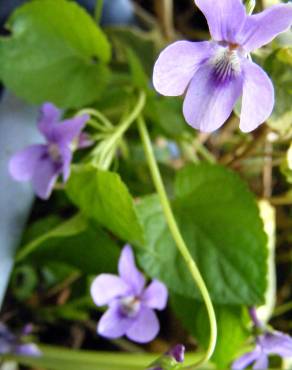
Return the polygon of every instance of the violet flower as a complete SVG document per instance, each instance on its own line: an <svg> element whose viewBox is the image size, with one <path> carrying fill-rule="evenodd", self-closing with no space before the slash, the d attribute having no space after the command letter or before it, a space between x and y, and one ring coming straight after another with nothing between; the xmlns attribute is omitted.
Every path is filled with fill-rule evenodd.
<svg viewBox="0 0 292 370"><path fill-rule="evenodd" d="M184 361L185 350L185 346L181 344L177 344L177 345L167 352L152 364L147 370L163 370L178 369L180 364L182 364Z"/></svg>
<svg viewBox="0 0 292 370"><path fill-rule="evenodd" d="M258 370L268 369L268 355L277 355L283 358L292 357L292 338L287 335L277 331L272 332L267 332L264 334L257 337L256 342L256 346L254 350L244 355L234 362L232 366L232 370L240 370L244 369L253 363L254 363L253 369Z"/></svg>
<svg viewBox="0 0 292 370"><path fill-rule="evenodd" d="M157 336L160 327L158 319L153 309L162 310L166 307L168 295L167 289L164 284L155 280L147 287L144 286L146 282L144 276L136 267L132 248L127 244L123 249L120 257L118 266L119 276L108 274L100 274L93 282L91 288L91 294L94 301L97 306L109 305L108 309L101 318L98 325L97 330L100 335L112 339L118 338L125 335L133 341L140 343L145 343L151 341Z"/></svg>
<svg viewBox="0 0 292 370"><path fill-rule="evenodd" d="M269 355L277 355L283 358L292 357L292 338L287 335L277 331L272 331L268 328L266 329L263 323L258 319L257 314L255 308L250 308L249 313L255 328L258 332L262 333L256 337L256 346L254 350L247 353L234 362L232 366L232 370L240 370L244 369L253 363L254 363L253 369L258 370L263 370L268 368L268 359Z"/></svg>
<svg viewBox="0 0 292 370"><path fill-rule="evenodd" d="M39 131L43 134L46 140L46 144L42 144L32 145L20 151L13 156L9 163L9 170L12 177L18 181L31 181L35 192L41 199L48 199L51 193L59 175L62 174L64 182L68 179L70 172L70 166L72 159L72 152L70 145L74 139L78 137L86 122L89 118L87 115L79 116L60 122L60 112L52 103L47 103L42 106L40 118L38 124Z"/></svg>
<svg viewBox="0 0 292 370"><path fill-rule="evenodd" d="M271 115L274 104L274 89L271 81L265 72L249 58L249 53L273 40L278 34L288 29L292 23L292 4L281 4L273 6L261 13L248 16L241 0L195 0L196 4L204 14L208 22L212 40L208 42L198 42L178 41L167 47L160 55L154 67L153 83L156 90L160 93L167 96L178 96L186 93L183 109L184 116L189 125L204 132L211 132L221 127L230 115L238 99L242 96L242 103L240 123L240 129L244 132L249 132L255 129Z"/></svg>
<svg viewBox="0 0 292 370"><path fill-rule="evenodd" d="M0 323L0 355L10 354L14 354L24 356L40 356L41 352L35 344L31 343L23 343L22 340L28 333L26 329L24 331L21 336L17 336L11 333L11 331L2 323Z"/></svg>

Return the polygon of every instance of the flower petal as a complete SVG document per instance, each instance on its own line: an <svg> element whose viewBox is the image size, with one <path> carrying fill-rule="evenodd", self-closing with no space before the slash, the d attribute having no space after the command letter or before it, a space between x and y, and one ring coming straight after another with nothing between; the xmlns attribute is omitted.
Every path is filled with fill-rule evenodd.
<svg viewBox="0 0 292 370"><path fill-rule="evenodd" d="M15 180L20 181L29 181L32 177L37 163L42 156L42 155L46 153L46 145L32 145L18 152L12 156L9 162L9 171L11 175Z"/></svg>
<svg viewBox="0 0 292 370"><path fill-rule="evenodd" d="M77 116L71 119L65 120L55 125L54 126L53 133L54 141L60 143L64 143L68 144L72 142L74 138L77 138L84 127L90 116L86 115L81 115L83 116Z"/></svg>
<svg viewBox="0 0 292 370"><path fill-rule="evenodd" d="M128 244L123 249L119 260L118 269L120 277L133 289L133 294L140 295L145 285L145 279L143 275L137 268L135 262L134 255L132 249Z"/></svg>
<svg viewBox="0 0 292 370"><path fill-rule="evenodd" d="M131 290L127 284L119 277L115 275L109 274L102 274L95 278L91 286L91 295L93 300L97 306L103 306L108 304L114 299L126 295Z"/></svg>
<svg viewBox="0 0 292 370"><path fill-rule="evenodd" d="M246 51L249 52L265 45L272 41L277 35L287 30L291 27L292 23L292 4L280 4L271 7L260 13L247 17L244 26L239 34L238 34L236 39L239 44L243 46Z"/></svg>
<svg viewBox="0 0 292 370"><path fill-rule="evenodd" d="M132 326L126 331L126 336L133 341L140 343L146 343L152 341L157 335L159 331L160 327L158 319L155 313L152 309L146 307L142 307Z"/></svg>
<svg viewBox="0 0 292 370"><path fill-rule="evenodd" d="M292 339L289 335L279 332L275 331L274 333L264 335L259 338L260 344L263 348L264 351L268 354L276 354L282 357L292 357Z"/></svg>
<svg viewBox="0 0 292 370"><path fill-rule="evenodd" d="M107 338L113 339L118 338L124 335L127 331L133 324L133 318L129 318L120 314L119 309L118 303L115 303L104 313L100 320L98 324L97 330L98 334Z"/></svg>
<svg viewBox="0 0 292 370"><path fill-rule="evenodd" d="M253 351L245 354L235 361L233 362L232 366L232 370L240 370L244 369L260 357L261 353L259 348L257 346L256 350Z"/></svg>
<svg viewBox="0 0 292 370"><path fill-rule="evenodd" d="M212 65L205 65L198 70L193 79L187 92L183 108L185 118L189 125L204 132L210 132L214 131L224 124L230 115L234 106L242 91L242 77L239 75L221 83L216 80L213 75Z"/></svg>
<svg viewBox="0 0 292 370"><path fill-rule="evenodd" d="M62 168L63 180L65 183L68 179L70 174L70 167L72 159L72 152L70 148L66 145L59 145L60 151L62 158Z"/></svg>
<svg viewBox="0 0 292 370"><path fill-rule="evenodd" d="M42 353L39 348L35 344L31 343L29 343L25 344L17 345L15 349L15 353L21 356L32 356L37 357L42 355Z"/></svg>
<svg viewBox="0 0 292 370"><path fill-rule="evenodd" d="M240 124L240 129L244 132L249 132L257 128L261 124L269 118L273 110L274 104L274 88L270 79L263 69L254 63L247 60L242 65L244 75L243 82L243 91L242 106Z"/></svg>
<svg viewBox="0 0 292 370"><path fill-rule="evenodd" d="M41 115L38 123L38 127L40 131L46 138L49 142L52 138L52 131L55 124L57 124L60 118L61 114L61 112L54 104L50 103L46 103L42 105L41 110Z"/></svg>
<svg viewBox="0 0 292 370"><path fill-rule="evenodd" d="M182 95L185 91L194 74L203 62L211 56L214 46L209 42L199 42L179 41L172 44L162 51L154 66L153 81L154 87L160 94L168 96L177 96Z"/></svg>
<svg viewBox="0 0 292 370"><path fill-rule="evenodd" d="M218 1L210 0L195 0L196 4L206 17L209 27L211 35L213 40L218 41L235 42L236 36L243 26L246 16L246 11L244 6L241 0L222 0Z"/></svg>
<svg viewBox="0 0 292 370"><path fill-rule="evenodd" d="M168 296L168 292L166 286L162 283L156 280L154 280L145 290L142 296L142 300L143 304L144 304L150 308L161 310L162 310L166 307Z"/></svg>
<svg viewBox="0 0 292 370"><path fill-rule="evenodd" d="M49 198L52 192L55 183L60 172L60 171L54 162L50 158L48 155L40 159L36 164L34 172L32 178L32 182L33 188L35 192L40 198L45 200Z"/></svg>
<svg viewBox="0 0 292 370"><path fill-rule="evenodd" d="M254 370L264 370L268 368L268 356L264 353L262 353L259 357L255 363L253 367Z"/></svg>

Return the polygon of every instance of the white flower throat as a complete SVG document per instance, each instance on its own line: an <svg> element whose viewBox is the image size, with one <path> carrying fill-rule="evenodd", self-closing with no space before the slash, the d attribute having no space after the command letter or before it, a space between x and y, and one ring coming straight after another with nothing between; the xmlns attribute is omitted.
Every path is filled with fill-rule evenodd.
<svg viewBox="0 0 292 370"><path fill-rule="evenodd" d="M60 162L60 161L62 158L59 147L58 145L54 143L50 143L48 146L48 152L51 158L54 162Z"/></svg>
<svg viewBox="0 0 292 370"><path fill-rule="evenodd" d="M141 302L140 301L137 297L133 296L129 296L129 297L122 298L120 301L120 304L121 312L128 317L135 317L139 311L141 306Z"/></svg>
<svg viewBox="0 0 292 370"><path fill-rule="evenodd" d="M237 75L241 72L241 65L240 60L241 54L239 46L234 44L230 44L226 45L222 45L220 48L210 60L210 64L213 66L216 79L220 82L223 82Z"/></svg>

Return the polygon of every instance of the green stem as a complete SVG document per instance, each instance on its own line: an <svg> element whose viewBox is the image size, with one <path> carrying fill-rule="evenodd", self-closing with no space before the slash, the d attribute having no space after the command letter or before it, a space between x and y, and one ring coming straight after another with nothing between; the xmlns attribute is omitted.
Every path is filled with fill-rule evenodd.
<svg viewBox="0 0 292 370"><path fill-rule="evenodd" d="M209 360L213 353L216 345L217 337L217 325L215 313L211 299L208 290L196 264L191 255L180 232L170 205L163 182L155 157L151 142L151 140L143 117L139 116L137 121L140 134L143 144L152 177L161 202L161 203L169 228L179 250L189 270L201 293L207 309L210 325L210 339L207 351L203 358L191 367L196 367L200 366Z"/></svg>
<svg viewBox="0 0 292 370"><path fill-rule="evenodd" d="M78 116L87 114L96 118L101 122L107 127L109 128L113 128L113 126L109 119L102 114L102 113L97 110L90 108L85 108L78 112Z"/></svg>
<svg viewBox="0 0 292 370"><path fill-rule="evenodd" d="M105 169L108 169L112 161L116 151L116 147L126 131L128 130L130 126L137 118L139 116L145 105L146 100L146 96L144 92L141 92L138 99L137 103L133 110L119 126L116 130L105 143L103 150L103 154L100 159L101 167Z"/></svg>
<svg viewBox="0 0 292 370"><path fill-rule="evenodd" d="M102 14L103 4L104 0L97 0L96 3L95 11L94 16L95 21L99 24L101 19Z"/></svg>
<svg viewBox="0 0 292 370"><path fill-rule="evenodd" d="M272 316L273 318L276 317L280 316L292 310L292 302L288 302L288 303L282 305L275 308L274 312Z"/></svg>

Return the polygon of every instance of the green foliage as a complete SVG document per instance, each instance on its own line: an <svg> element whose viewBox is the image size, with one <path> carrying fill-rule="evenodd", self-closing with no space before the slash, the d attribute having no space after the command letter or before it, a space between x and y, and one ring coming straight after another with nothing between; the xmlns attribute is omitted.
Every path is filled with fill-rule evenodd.
<svg viewBox="0 0 292 370"><path fill-rule="evenodd" d="M47 219L41 220L32 226L33 232L29 230L28 234L36 236L31 240L19 251L18 260L30 254L30 260L40 266L46 266L49 262L58 261L77 268L86 274L97 274L105 271L112 272L116 272L116 266L119 254L119 248L100 227L88 224L79 214L71 219L49 230L44 234L37 236L35 234L42 231L45 225L49 226L51 220Z"/></svg>
<svg viewBox="0 0 292 370"><path fill-rule="evenodd" d="M7 87L23 98L30 102L39 104L45 101L50 101L64 108L80 107L95 100L102 91L107 80L108 71L106 65L111 57L111 48L105 36L87 13L75 3L64 0L34 0L17 9L10 19L7 26L12 33L10 37L2 38L0 45L0 77Z"/></svg>
<svg viewBox="0 0 292 370"><path fill-rule="evenodd" d="M243 345L249 334L246 328L246 315L242 306L216 305L215 308L216 316L218 324L218 337L215 351L211 361L217 365L219 369L227 369L237 353ZM172 295L171 300L172 306L177 316L181 321L186 329L197 339L202 347L207 348L209 339L209 324L206 310L204 305L196 300L177 295Z"/></svg>
<svg viewBox="0 0 292 370"><path fill-rule="evenodd" d="M76 166L73 170L69 181L66 187L68 196L72 201L86 216L95 220L100 224L105 227L125 241L136 242L143 242L143 231L134 207L134 202L126 186L122 181L118 174L107 171L100 170L93 166Z"/></svg>
<svg viewBox="0 0 292 370"><path fill-rule="evenodd" d="M255 199L242 180L232 172L220 166L205 164L200 164L187 167L178 173L173 207L183 235L193 257L197 263L207 285L213 301L218 304L239 304L254 305L263 302L266 287L267 259L266 238ZM201 298L177 249L170 234L157 196L145 197L138 207L138 211L145 228L146 238L146 243L140 254L140 262L149 275L165 282L169 288L184 296Z"/></svg>

